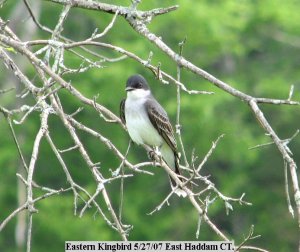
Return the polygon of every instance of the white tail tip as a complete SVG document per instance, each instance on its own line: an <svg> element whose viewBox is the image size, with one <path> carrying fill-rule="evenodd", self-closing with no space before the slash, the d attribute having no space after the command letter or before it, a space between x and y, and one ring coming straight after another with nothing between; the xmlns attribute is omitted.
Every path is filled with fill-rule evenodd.
<svg viewBox="0 0 300 252"><path fill-rule="evenodd" d="M183 190L179 188L175 189L174 193L180 197L181 197L185 198L187 195L187 193Z"/></svg>

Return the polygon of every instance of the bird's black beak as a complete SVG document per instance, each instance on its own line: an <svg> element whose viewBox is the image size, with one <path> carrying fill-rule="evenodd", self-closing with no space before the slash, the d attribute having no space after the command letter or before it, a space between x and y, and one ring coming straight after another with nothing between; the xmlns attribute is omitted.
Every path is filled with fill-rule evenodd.
<svg viewBox="0 0 300 252"><path fill-rule="evenodd" d="M134 90L134 88L130 87L126 87L125 90L126 92Z"/></svg>

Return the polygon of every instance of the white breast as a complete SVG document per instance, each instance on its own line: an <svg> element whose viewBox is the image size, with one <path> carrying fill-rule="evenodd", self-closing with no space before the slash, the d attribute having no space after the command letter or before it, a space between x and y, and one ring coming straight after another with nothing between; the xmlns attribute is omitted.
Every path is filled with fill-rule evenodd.
<svg viewBox="0 0 300 252"><path fill-rule="evenodd" d="M136 91L131 91L127 97L125 104L125 111L126 125L130 136L133 141L138 144L146 144L152 146L161 146L163 142L163 138L159 135L157 131L153 126L149 119L146 111L144 105L146 98L140 98L134 97L133 98L134 94L130 95L130 94Z"/></svg>

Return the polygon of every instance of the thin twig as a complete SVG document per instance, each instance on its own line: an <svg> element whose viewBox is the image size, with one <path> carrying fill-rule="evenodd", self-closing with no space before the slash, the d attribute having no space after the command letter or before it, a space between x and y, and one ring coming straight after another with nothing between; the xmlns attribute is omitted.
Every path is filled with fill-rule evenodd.
<svg viewBox="0 0 300 252"><path fill-rule="evenodd" d="M0 90L0 94L4 94L9 92L16 89L14 88L10 88L6 89Z"/></svg>
<svg viewBox="0 0 300 252"><path fill-rule="evenodd" d="M19 154L22 162L22 164L26 171L28 172L28 167L25 160L23 155L21 149L20 145L17 139L17 137L15 133L14 129L12 125L10 117L7 117L7 121L9 125L9 127L10 129L15 143Z"/></svg>
<svg viewBox="0 0 300 252"><path fill-rule="evenodd" d="M224 134L223 134L219 136L216 141L213 142L211 147L207 154L205 156L201 163L198 166L196 170L198 174L199 173L201 169L207 161L209 157L210 157L214 150L217 146L218 143L220 139L224 137Z"/></svg>
<svg viewBox="0 0 300 252"><path fill-rule="evenodd" d="M128 144L128 146L126 152L124 156L124 158L121 163L119 167L113 174L113 176L115 176L119 174L121 168L121 175L120 192L120 196L119 213L119 219L122 224L122 214L123 210L124 196L124 163L126 159L130 149L131 145L131 139Z"/></svg>
<svg viewBox="0 0 300 252"><path fill-rule="evenodd" d="M177 105L176 128L176 132L178 136L179 141L183 155L182 154L185 164L186 167L189 167L189 163L188 163L186 154L184 146L181 135L181 129L182 127L180 123L180 110L181 104L180 89L181 91L179 84L177 87ZM182 42L179 43L179 54L181 57L183 50L183 45L184 45L186 41L186 37ZM177 81L180 82L181 74L181 66L179 65L177 65Z"/></svg>
<svg viewBox="0 0 300 252"><path fill-rule="evenodd" d="M26 202L21 206L19 207L11 213L10 213L8 217L7 217L1 222L0 227L0 232L3 230L7 223L11 220L20 212L28 208L28 202ZM55 195L60 194L60 193L69 191L72 188L68 188L66 189L62 189L55 191L49 192L45 194L34 199L33 200L32 202L33 204L39 201Z"/></svg>
<svg viewBox="0 0 300 252"><path fill-rule="evenodd" d="M286 197L287 201L288 209L293 218L294 218L294 210L291 204L291 202L289 193L288 176L288 170L286 161L284 161L284 171L285 185L285 189Z"/></svg>

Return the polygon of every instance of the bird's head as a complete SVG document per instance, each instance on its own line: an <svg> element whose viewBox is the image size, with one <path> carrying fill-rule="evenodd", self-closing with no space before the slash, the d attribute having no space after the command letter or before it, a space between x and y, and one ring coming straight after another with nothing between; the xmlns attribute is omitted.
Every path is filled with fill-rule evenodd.
<svg viewBox="0 0 300 252"><path fill-rule="evenodd" d="M149 95L150 95L151 92L148 84L144 77L140 75L134 75L130 77L129 77L126 84L126 88L125 89L127 93L127 97L134 98L143 98Z"/></svg>

